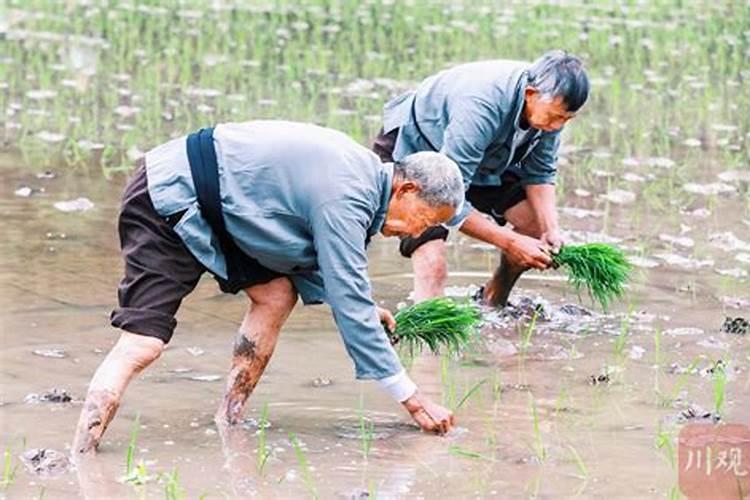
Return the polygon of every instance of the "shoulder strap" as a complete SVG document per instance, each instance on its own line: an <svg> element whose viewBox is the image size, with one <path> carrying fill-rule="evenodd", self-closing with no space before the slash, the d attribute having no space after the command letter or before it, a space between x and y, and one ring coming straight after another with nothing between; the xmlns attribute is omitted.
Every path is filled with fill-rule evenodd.
<svg viewBox="0 0 750 500"><path fill-rule="evenodd" d="M195 133L189 135L187 139L187 153L197 198L201 213L218 239L227 263L227 273L233 273L235 266L237 247L226 228L223 215L220 192L220 183L218 171L218 164L213 143L213 128L204 128Z"/></svg>

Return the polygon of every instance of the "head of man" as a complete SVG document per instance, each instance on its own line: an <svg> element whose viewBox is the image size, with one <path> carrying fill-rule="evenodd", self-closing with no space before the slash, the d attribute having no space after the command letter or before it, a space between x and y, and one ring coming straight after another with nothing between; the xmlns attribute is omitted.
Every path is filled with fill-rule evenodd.
<svg viewBox="0 0 750 500"><path fill-rule="evenodd" d="M561 50L554 50L544 54L531 65L528 70L528 81L525 90L525 101L523 115L526 122L533 128L548 132L560 130L576 113L586 102L589 92L589 81L580 59Z"/></svg>
<svg viewBox="0 0 750 500"><path fill-rule="evenodd" d="M458 165L446 156L435 152L419 152L408 156L394 164L394 174L391 197L389 202L385 221L381 232L386 236L407 236L418 237L426 228L446 222L453 217L464 201L464 188L461 174Z"/></svg>

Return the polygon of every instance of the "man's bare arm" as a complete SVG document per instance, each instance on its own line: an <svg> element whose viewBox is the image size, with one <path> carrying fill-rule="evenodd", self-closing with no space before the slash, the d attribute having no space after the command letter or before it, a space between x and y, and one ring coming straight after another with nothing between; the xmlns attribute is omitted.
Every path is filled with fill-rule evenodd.
<svg viewBox="0 0 750 500"><path fill-rule="evenodd" d="M525 236L503 227L489 220L476 210L472 211L460 228L460 231L469 236L493 245L505 253L515 262L526 267L545 269L551 264L550 256L545 252L545 244L541 241L531 237Z"/></svg>
<svg viewBox="0 0 750 500"><path fill-rule="evenodd" d="M532 184L526 186L526 197L536 217L537 221L542 233L540 239L551 246L555 250L559 249L562 242L559 233L559 229L558 216L556 206L556 188L554 184Z"/></svg>

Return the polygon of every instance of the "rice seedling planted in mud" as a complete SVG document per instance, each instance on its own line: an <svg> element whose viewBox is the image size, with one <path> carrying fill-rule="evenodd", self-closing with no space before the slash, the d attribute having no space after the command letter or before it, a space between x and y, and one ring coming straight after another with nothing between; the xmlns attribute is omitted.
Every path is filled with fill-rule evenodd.
<svg viewBox="0 0 750 500"><path fill-rule="evenodd" d="M658 399L660 407L670 407L680 396L680 394L687 383L689 377L694 373L696 368L700 361L700 359L696 357L691 362L685 370L685 371L678 376L670 394L665 394L656 386L655 391Z"/></svg>
<svg viewBox="0 0 750 500"><path fill-rule="evenodd" d="M264 468L271 453L270 449L266 443L266 429L268 426L268 403L265 403L262 410L260 418L258 422L258 442L256 466L259 474L262 474Z"/></svg>
<svg viewBox="0 0 750 500"><path fill-rule="evenodd" d="M486 456L476 452L464 449L456 445L451 445L448 452L452 455L460 457L473 459L480 460L490 461L490 462L494 461L494 458Z"/></svg>
<svg viewBox="0 0 750 500"><path fill-rule="evenodd" d="M395 316L397 324L395 331L390 333L391 344L403 346L410 355L418 354L426 347L437 355L443 347L451 354L456 354L462 351L473 339L482 316L477 306L467 303L461 303L445 297L439 297L421 302L398 311Z"/></svg>
<svg viewBox="0 0 750 500"><path fill-rule="evenodd" d="M134 486L141 486L157 478L157 476L153 475L148 472L146 464L141 458L136 464L134 455L136 447L138 431L140 424L140 416L136 415L129 444L126 453L126 473L120 478L120 482L128 483Z"/></svg>
<svg viewBox="0 0 750 500"><path fill-rule="evenodd" d="M536 327L538 316L538 311L535 309L530 322L522 332L522 338L520 344L521 352L525 353L528 348L531 344L531 338Z"/></svg>
<svg viewBox="0 0 750 500"><path fill-rule="evenodd" d="M452 410L456 411L462 407L468 400L472 398L477 391L487 382L487 379L482 379L470 388Z"/></svg>
<svg viewBox="0 0 750 500"><path fill-rule="evenodd" d="M716 415L722 415L722 410L724 405L727 379L727 375L723 364L719 363L715 363L712 372L712 377L714 401L714 408Z"/></svg>
<svg viewBox="0 0 750 500"><path fill-rule="evenodd" d="M624 294L624 286L630 277L631 266L622 251L611 245L599 243L591 243L583 245L564 245L557 254L553 255L553 264L561 268L567 273L569 282L578 293L582 288L606 310L611 302Z"/></svg>
<svg viewBox="0 0 750 500"><path fill-rule="evenodd" d="M588 480L589 474L588 468L580 455L577 450L573 445L569 444L567 447L569 451L575 462L579 475L584 481Z"/></svg>
<svg viewBox="0 0 750 500"><path fill-rule="evenodd" d="M534 441L532 448L539 462L542 463L546 461L547 457L547 450L544 444L540 426L539 418L535 400L532 394L529 392L529 403L531 408L533 425Z"/></svg>
<svg viewBox="0 0 750 500"><path fill-rule="evenodd" d="M629 315L622 319L620 327L620 331L614 340L613 349L613 353L614 361L616 366L623 367L626 358L625 354L625 350L628 334L629 336ZM624 371L623 369L617 372L622 376Z"/></svg>
<svg viewBox="0 0 750 500"><path fill-rule="evenodd" d="M289 439L292 445L299 465L302 471L303 478L306 485L311 496L316 499L319 498L317 490L313 481L311 470L304 452L294 432L289 434Z"/></svg>
<svg viewBox="0 0 750 500"><path fill-rule="evenodd" d="M2 480L0 482L0 486L2 489L6 489L12 485L15 480L16 474L19 464L13 464L13 458L11 450L7 447L4 452Z"/></svg>
<svg viewBox="0 0 750 500"><path fill-rule="evenodd" d="M657 432L654 443L655 448L662 451L664 457L670 466L670 467L674 469L676 461L676 451L674 445L674 436L670 431L663 429L660 422Z"/></svg>
<svg viewBox="0 0 750 500"><path fill-rule="evenodd" d="M372 446L372 442L374 438L374 422L364 416L364 397L360 396L359 423L360 436L362 444L362 451L364 460L367 460Z"/></svg>
<svg viewBox="0 0 750 500"><path fill-rule="evenodd" d="M164 473L160 475L165 484L164 496L165 500L184 500L187 498L185 490L180 486L179 481L178 472L175 467L170 473Z"/></svg>
<svg viewBox="0 0 750 500"><path fill-rule="evenodd" d="M126 451L126 465L125 478L130 477L133 472L134 468L134 457L135 449L137 441L138 430L140 423L140 418L137 414L131 432L130 441L128 447Z"/></svg>

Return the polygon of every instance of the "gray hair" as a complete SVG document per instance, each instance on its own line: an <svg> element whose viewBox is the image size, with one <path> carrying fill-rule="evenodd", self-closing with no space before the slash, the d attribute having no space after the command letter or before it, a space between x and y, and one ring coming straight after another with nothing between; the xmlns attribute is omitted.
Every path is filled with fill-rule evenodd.
<svg viewBox="0 0 750 500"><path fill-rule="evenodd" d="M590 87L588 77L579 58L562 50L553 50L546 53L532 63L528 70L528 84L540 91L542 97L548 100L558 97L562 97L568 111L573 112L577 111L587 100Z"/></svg>
<svg viewBox="0 0 750 500"><path fill-rule="evenodd" d="M462 176L458 165L452 160L443 154L425 151L412 154L407 156L400 161L394 163L394 174L406 180L416 183L421 189L420 198L433 207L450 206L457 210L461 207L464 200L464 188Z"/></svg>

